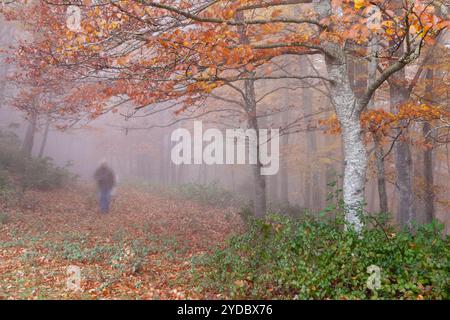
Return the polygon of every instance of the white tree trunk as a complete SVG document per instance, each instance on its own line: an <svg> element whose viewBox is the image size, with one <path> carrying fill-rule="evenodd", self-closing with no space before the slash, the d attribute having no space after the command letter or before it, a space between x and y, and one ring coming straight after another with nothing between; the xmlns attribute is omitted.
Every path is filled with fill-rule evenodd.
<svg viewBox="0 0 450 320"><path fill-rule="evenodd" d="M346 118L341 120L342 132L342 136L344 147L345 168L344 171L344 183L343 187L346 215L346 219L348 223L354 226L358 232L362 226L360 216L362 212L365 204L364 195L367 165L367 156L365 146L361 134L359 115L350 120Z"/></svg>
<svg viewBox="0 0 450 320"><path fill-rule="evenodd" d="M330 87L333 101L338 119L342 129L342 140L344 148L344 174L343 193L347 223L358 231L361 229L362 223L360 218L364 205L364 195L367 165L367 156L365 146L362 137L362 130L360 120L361 110L357 103L356 98L351 88L348 76L346 56L343 54L338 57L334 58L326 57L326 63L329 75L333 81Z"/></svg>

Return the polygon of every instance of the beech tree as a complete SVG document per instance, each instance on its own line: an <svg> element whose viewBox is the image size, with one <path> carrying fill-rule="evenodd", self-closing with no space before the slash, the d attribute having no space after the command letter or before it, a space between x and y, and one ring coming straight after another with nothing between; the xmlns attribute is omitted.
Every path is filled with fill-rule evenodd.
<svg viewBox="0 0 450 320"><path fill-rule="evenodd" d="M55 0L26 6L21 11L7 12L8 17L36 26L44 25L48 32L44 38L28 47L30 54L40 59L42 64L64 71L58 75L78 80L78 88L72 92L72 103L77 97L90 98L92 107L100 114L106 108L111 108L111 100L132 101L139 110L159 102L176 101L179 113L202 103L213 90L226 84L242 91L250 110L254 110L254 82L260 79L275 81L288 76L279 77L263 68L277 57L291 55L321 55L327 71L324 75L289 75L293 80L319 79L327 83L342 132L345 164L343 190L347 222L358 230L361 226L360 214L364 205L364 193L368 160L362 134L361 115L380 86L419 57L424 47L433 43L441 31L448 27L448 21L441 18L436 12L441 4L437 1L406 1L290 0L254 1L250 0L220 1L205 0L159 1L138 0L110 1L63 1ZM348 69L350 56L377 62L376 75L362 93L356 94L351 85ZM67 28L65 12L67 5L79 5L82 19L79 28L74 31ZM377 50L369 50L376 39ZM375 16L377 23L366 23ZM256 121L254 115L249 121Z"/></svg>

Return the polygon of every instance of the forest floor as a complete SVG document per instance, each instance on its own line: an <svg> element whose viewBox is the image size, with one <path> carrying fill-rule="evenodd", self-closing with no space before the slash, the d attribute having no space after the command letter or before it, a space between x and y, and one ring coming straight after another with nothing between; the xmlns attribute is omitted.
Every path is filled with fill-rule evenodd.
<svg viewBox="0 0 450 320"><path fill-rule="evenodd" d="M92 188L82 187L72 190L61 190L50 192L27 191L19 207L7 210L8 221L0 223L0 299L217 299L222 297L192 285L192 260L223 243L229 235L239 230L241 223L239 217L228 210L208 207L192 202L173 199L136 188L120 188L114 197L111 212L105 216L98 212L95 193ZM81 273L81 291L67 290L68 266L80 267Z"/></svg>

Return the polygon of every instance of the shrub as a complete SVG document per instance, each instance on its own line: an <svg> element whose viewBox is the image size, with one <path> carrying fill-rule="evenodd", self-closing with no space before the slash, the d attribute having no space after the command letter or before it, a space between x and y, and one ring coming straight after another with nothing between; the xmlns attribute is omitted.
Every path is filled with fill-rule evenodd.
<svg viewBox="0 0 450 320"><path fill-rule="evenodd" d="M368 299L372 298L385 299L449 299L450 252L449 237L442 237L442 226L435 222L430 225L420 226L415 235L389 228L377 227L366 228L359 234L351 230L344 232L342 224L311 217L296 219L283 216L272 216L262 220L253 220L244 234L231 238L225 248L216 250L212 255L203 257L200 261L203 283L206 275L206 289L218 290L228 297L234 298L265 299ZM374 291L370 290L367 285L369 275L367 268L372 265L381 267L381 289Z"/></svg>
<svg viewBox="0 0 450 320"><path fill-rule="evenodd" d="M41 159L28 159L21 176L20 183L23 190L33 188L41 190L50 190L60 188L66 185L75 178L67 169L55 166L50 158L45 158Z"/></svg>
<svg viewBox="0 0 450 320"><path fill-rule="evenodd" d="M47 190L59 188L67 184L77 178L65 168L58 167L53 163L51 158L30 158L23 155L20 149L20 140L14 133L8 132L4 132L0 130L0 190L4 195L4 191L13 189L9 177L12 176L20 189L22 191L32 188L43 190Z"/></svg>

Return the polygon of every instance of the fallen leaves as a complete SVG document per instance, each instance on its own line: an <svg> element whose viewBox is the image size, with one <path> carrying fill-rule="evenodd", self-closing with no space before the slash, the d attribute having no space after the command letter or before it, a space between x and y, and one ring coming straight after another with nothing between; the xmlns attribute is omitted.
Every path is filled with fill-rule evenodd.
<svg viewBox="0 0 450 320"><path fill-rule="evenodd" d="M228 235L240 227L239 218L230 219L223 210L203 206L187 201L177 201L136 189L121 189L113 201L112 210L107 216L98 213L94 190L83 187L75 190L66 190L47 193L30 191L26 196L36 202L32 208L16 208L20 213L12 214L8 224L0 226L0 298L5 299L200 299L210 295L190 286L192 257L200 255L221 244ZM72 264L82 269L81 292L66 291L67 269Z"/></svg>

